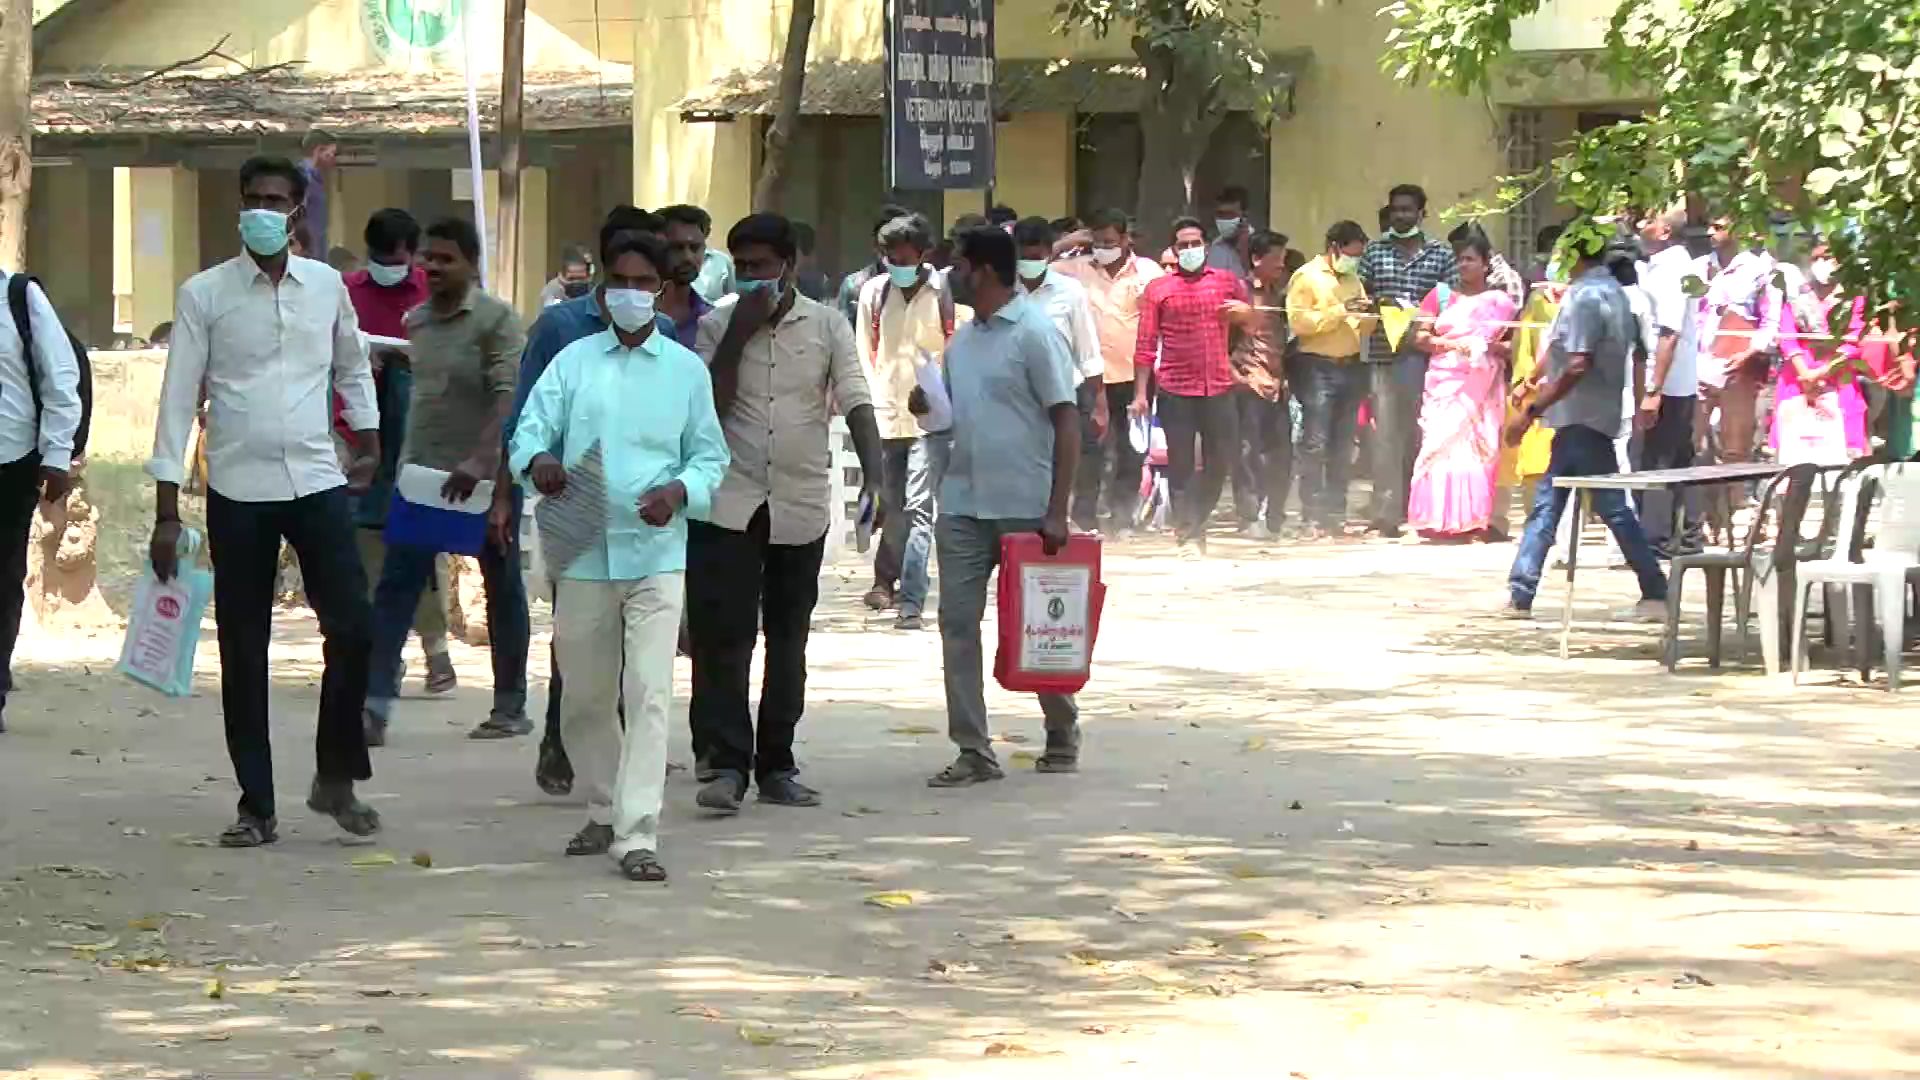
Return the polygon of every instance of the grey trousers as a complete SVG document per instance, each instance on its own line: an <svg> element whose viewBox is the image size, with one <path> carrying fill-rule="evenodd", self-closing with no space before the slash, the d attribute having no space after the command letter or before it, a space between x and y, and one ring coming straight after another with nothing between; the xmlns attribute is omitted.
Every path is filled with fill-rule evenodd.
<svg viewBox="0 0 1920 1080"><path fill-rule="evenodd" d="M999 561L1001 536L1038 530L1040 522L1027 519L982 519L942 514L936 525L937 552L942 574L942 591L939 609L950 739L964 752L994 760L985 699L981 623L986 606L989 579ZM1044 718L1048 749L1076 755L1079 745L1078 708L1072 695L1038 694Z"/></svg>

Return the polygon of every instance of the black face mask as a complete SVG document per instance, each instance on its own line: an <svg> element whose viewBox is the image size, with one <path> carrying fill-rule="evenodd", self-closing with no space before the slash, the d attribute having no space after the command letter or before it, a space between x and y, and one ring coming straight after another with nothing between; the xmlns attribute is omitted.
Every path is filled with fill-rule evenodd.
<svg viewBox="0 0 1920 1080"><path fill-rule="evenodd" d="M577 298L585 295L592 289L591 281L567 281L562 284L564 295L569 298Z"/></svg>

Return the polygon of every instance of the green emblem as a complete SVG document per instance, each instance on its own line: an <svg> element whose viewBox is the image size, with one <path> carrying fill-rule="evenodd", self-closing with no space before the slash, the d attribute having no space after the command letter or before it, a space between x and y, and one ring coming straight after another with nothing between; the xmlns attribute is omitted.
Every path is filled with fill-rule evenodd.
<svg viewBox="0 0 1920 1080"><path fill-rule="evenodd" d="M465 0L362 0L363 16L375 49L383 55L398 50L434 50L449 44L459 27L459 21L464 13Z"/></svg>

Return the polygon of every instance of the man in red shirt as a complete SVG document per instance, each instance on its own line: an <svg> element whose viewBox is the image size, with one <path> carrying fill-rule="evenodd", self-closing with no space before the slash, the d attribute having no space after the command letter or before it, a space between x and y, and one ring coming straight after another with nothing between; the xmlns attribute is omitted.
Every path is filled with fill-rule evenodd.
<svg viewBox="0 0 1920 1080"><path fill-rule="evenodd" d="M1239 448L1238 419L1234 397L1235 381L1229 355L1229 326L1248 322L1253 314L1246 285L1233 272L1207 267L1207 234L1198 219L1183 217L1173 223L1175 271L1150 283L1141 301L1135 360L1137 372L1151 372L1151 377L1136 379L1132 416L1147 415L1150 383L1158 390L1156 408L1167 441L1168 477L1177 542L1192 543L1204 553L1206 524L1233 469ZM1201 445L1202 476L1195 482L1196 437Z"/></svg>
<svg viewBox="0 0 1920 1080"><path fill-rule="evenodd" d="M363 332L377 337L405 338L404 315L427 300L428 288L424 270L414 263L422 229L405 209L383 209L371 215L364 232L368 261L364 268L344 276L344 282ZM370 348L380 417L382 458L370 489L355 500L356 535L369 586L379 583L385 550L382 532L405 436L412 386L411 361L406 353L376 345ZM427 660L426 685L430 693L446 693L457 687L457 678L448 653L446 615L444 604L445 568L441 558L434 587L423 591L413 622ZM341 430L340 399L335 395L335 428Z"/></svg>

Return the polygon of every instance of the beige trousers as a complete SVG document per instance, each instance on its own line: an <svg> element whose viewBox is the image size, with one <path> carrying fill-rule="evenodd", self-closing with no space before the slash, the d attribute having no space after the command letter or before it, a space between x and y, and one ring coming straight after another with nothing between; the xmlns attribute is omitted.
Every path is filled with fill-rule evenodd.
<svg viewBox="0 0 1920 1080"><path fill-rule="evenodd" d="M609 854L617 861L632 851L657 851L658 820L663 799L674 661L684 595L684 574L675 572L633 581L586 581L563 579L556 583L554 640L565 689L561 702L561 734L587 802L588 824L611 825L615 837ZM625 733L615 706L625 700Z"/></svg>

